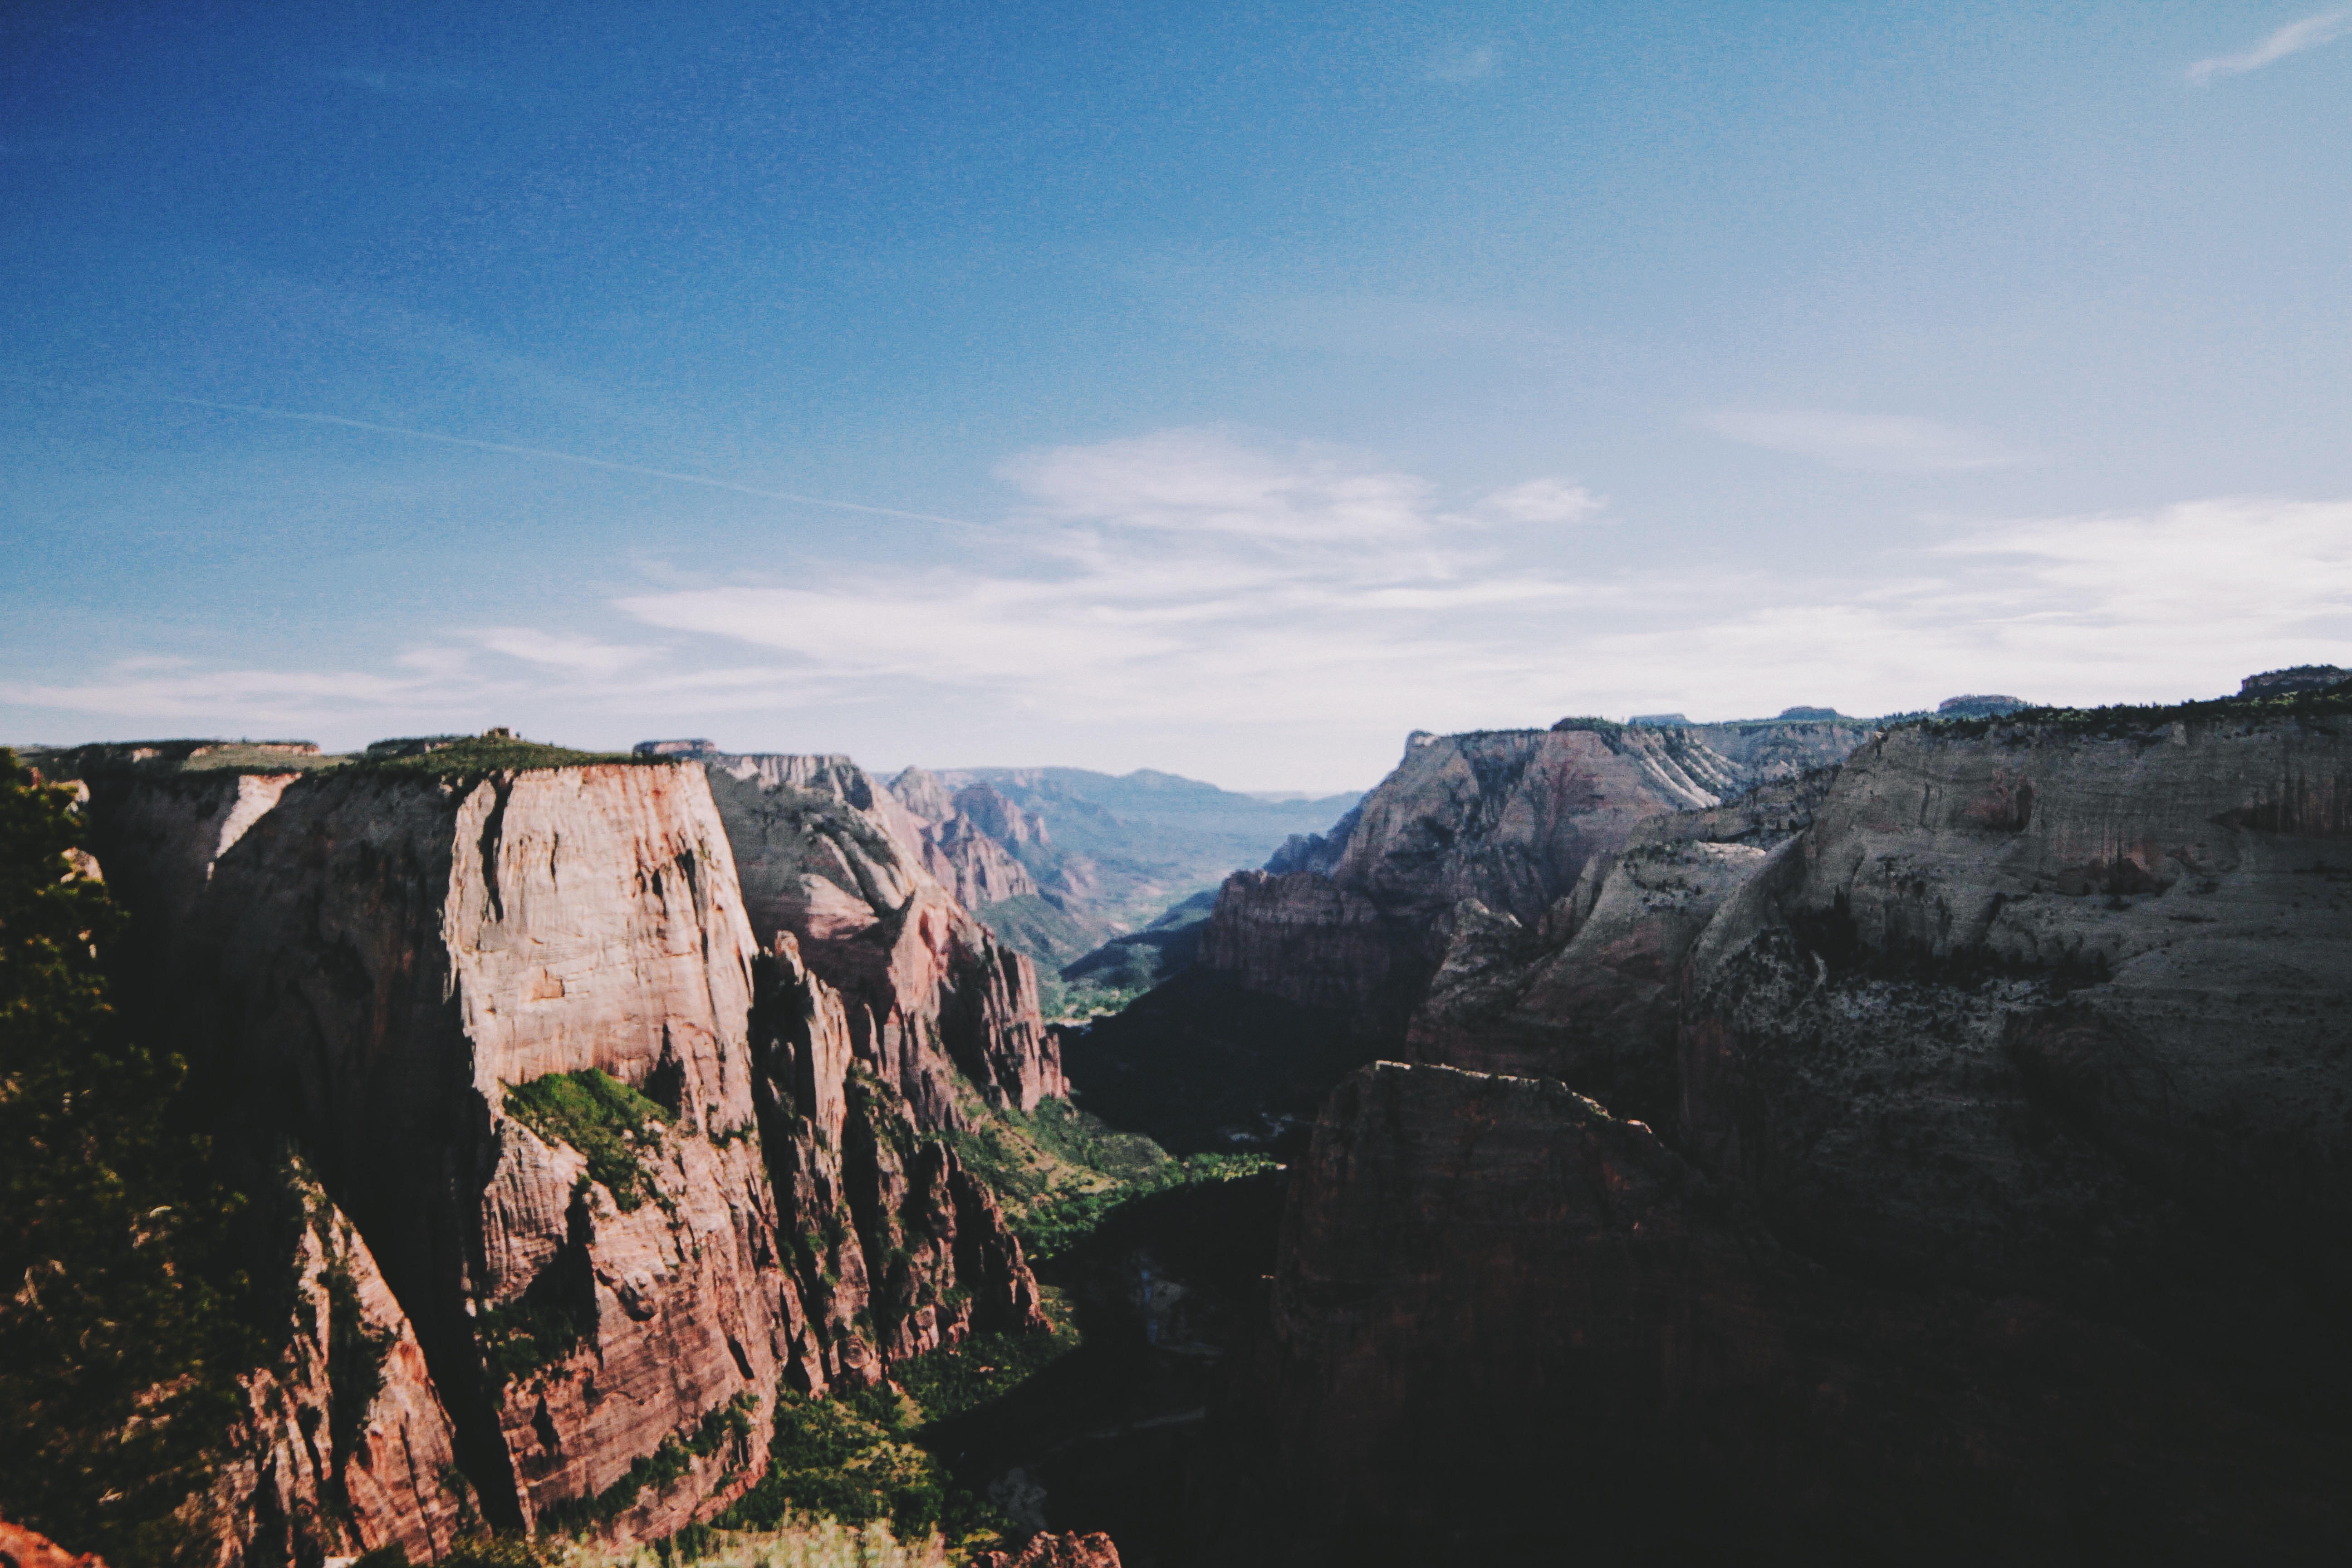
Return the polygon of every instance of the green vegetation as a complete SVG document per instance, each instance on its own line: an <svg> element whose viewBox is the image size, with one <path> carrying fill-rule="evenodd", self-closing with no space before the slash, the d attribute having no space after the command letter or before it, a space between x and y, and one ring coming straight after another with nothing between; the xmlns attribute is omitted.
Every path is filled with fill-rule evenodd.
<svg viewBox="0 0 2352 1568"><path fill-rule="evenodd" d="M961 1159L995 1190L1011 1226L1033 1261L1051 1258L1084 1241L1121 1205L1144 1196L1196 1183L1232 1180L1271 1168L1273 1160L1258 1154L1201 1153L1176 1159L1147 1136L1122 1132L1062 1100L1047 1100L1028 1115L1013 1109L968 1106L975 1122L971 1131L946 1134Z"/></svg>
<svg viewBox="0 0 2352 1568"><path fill-rule="evenodd" d="M247 1282L228 1267L227 1227L238 1202L210 1175L207 1142L181 1125L185 1063L126 1037L97 960L121 922L102 884L74 879L68 852L80 846L83 824L68 790L41 786L0 750L0 1514L120 1564L169 1563L191 1545L171 1512L209 1473L208 1453L235 1412L234 1376L257 1360L256 1341L238 1317Z"/></svg>
<svg viewBox="0 0 2352 1568"><path fill-rule="evenodd" d="M459 741L413 754L370 760L355 764L380 771L425 774L438 777L478 776L484 773L603 763L668 764L673 759L641 759L631 753L591 752L526 740L498 730L484 735Z"/></svg>
<svg viewBox="0 0 2352 1568"><path fill-rule="evenodd" d="M656 1190L638 1154L658 1142L660 1126L676 1121L674 1112L599 1069L590 1068L568 1074L552 1074L506 1089L506 1111L545 1138L568 1143L587 1158L589 1177L609 1188L618 1209L631 1212Z"/></svg>
<svg viewBox="0 0 2352 1568"><path fill-rule="evenodd" d="M514 1300L477 1313L475 1330L489 1361L503 1381L520 1380L567 1357L584 1336L584 1331L574 1313L562 1303L536 1299L530 1293Z"/></svg>
<svg viewBox="0 0 2352 1568"><path fill-rule="evenodd" d="M780 1387L767 1475L715 1522L722 1530L775 1530L797 1515L820 1514L856 1526L886 1520L899 1541L917 1539L938 1529L952 1546L982 1544L999 1534L1003 1523L987 1506L954 1482L940 1461L915 1442L907 1404L887 1388L871 1389L843 1398L814 1397Z"/></svg>
<svg viewBox="0 0 2352 1568"><path fill-rule="evenodd" d="M925 1426L948 1420L1001 1398L1078 1348L1081 1338L1065 1312L1051 1313L1055 1326L1046 1332L1014 1335L998 1333L978 1334L960 1345L950 1346L893 1368L898 1384L923 1414Z"/></svg>
<svg viewBox="0 0 2352 1568"><path fill-rule="evenodd" d="M2352 714L2352 679L2327 688L2272 696L2234 696L2164 705L2111 705L2088 709L2028 707L1996 717L1925 718L1917 725L1925 734L1937 737L1974 738L1999 729L2037 729L2100 739L2161 739L2160 732L2174 722L2185 722L2333 718Z"/></svg>

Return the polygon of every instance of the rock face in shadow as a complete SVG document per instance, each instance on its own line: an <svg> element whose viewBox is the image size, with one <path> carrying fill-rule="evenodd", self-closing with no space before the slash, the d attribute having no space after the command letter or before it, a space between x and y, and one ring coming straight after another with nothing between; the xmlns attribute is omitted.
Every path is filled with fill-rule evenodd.
<svg viewBox="0 0 2352 1568"><path fill-rule="evenodd" d="M657 1538L717 1511L754 1478L779 1376L807 1391L873 1383L890 1363L981 1330L1035 1324L1035 1285L988 1191L932 1133L984 1091L1030 1102L1057 1080L1020 1021L1025 967L999 962L976 926L920 876L884 963L931 963L903 992L935 1010L861 1015L803 961L789 931L757 943L725 826L697 764L570 766L457 777L358 767L293 777L109 770L90 775L94 834L136 915L153 1026L188 1051L226 1150L257 1170L290 1143L316 1173L326 1215L308 1275L359 1279L360 1342L392 1345L370 1436L335 1446L305 1429L303 1414L357 1396L316 1378L315 1312L294 1311L288 1347L254 1386L250 1474L233 1473L222 1538L247 1564L313 1560L310 1545L399 1543L429 1560L468 1479L480 1517L493 1525L589 1527L617 1540ZM641 1096L593 1126L518 1109L515 1089L594 1069ZM988 1079L975 1089L942 1047L958 1041ZM927 1121L893 1073L949 1112ZM399 1463L373 1434L397 1428L408 1440Z"/></svg>
<svg viewBox="0 0 2352 1568"><path fill-rule="evenodd" d="M1547 932L1484 914L1465 920L1414 1036L1417 1050L1544 1076L1523 1079L1382 1064L1349 1079L1327 1108L1295 1187L1266 1335L1220 1418L1222 1458L1202 1483L1213 1560L1269 1563L1676 1561L2127 1563L2335 1561L2352 1534L2352 1358L2347 1345L2352 987L2352 835L2340 719L2256 710L1894 730L1857 752L1808 806L1809 826L1762 853L1781 809L1717 810L1644 831ZM1657 1107L1659 1138L1617 1107Z"/></svg>
<svg viewBox="0 0 2352 1568"><path fill-rule="evenodd" d="M919 1125L929 1131L960 1128L953 1081L960 1071L991 1099L1026 1110L1066 1091L1057 1050L1039 1015L1034 969L1025 957L1001 942L923 867L922 827L898 800L843 757L744 756L709 763L712 786L734 847L753 927L763 944L782 931L793 934L809 968L842 994L856 1056L909 1104Z"/></svg>
<svg viewBox="0 0 2352 1568"><path fill-rule="evenodd" d="M1761 785L1717 807L1652 816L1636 827L1623 850L1589 860L1575 889L1530 927L1473 902L1455 910L1453 940L1408 1032L1411 1058L1495 1072L1553 1077L1572 1082L1629 1115L1671 1127L1680 1094L1674 1070L1682 970L1691 950L1722 905L1761 865L1767 851L1807 826L1839 774L1832 767Z"/></svg>

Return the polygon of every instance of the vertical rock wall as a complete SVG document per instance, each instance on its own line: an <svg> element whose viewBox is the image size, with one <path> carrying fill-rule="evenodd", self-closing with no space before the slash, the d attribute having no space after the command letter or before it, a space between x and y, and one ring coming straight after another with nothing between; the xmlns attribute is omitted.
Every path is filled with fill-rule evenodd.
<svg viewBox="0 0 2352 1568"><path fill-rule="evenodd" d="M1203 941L1201 964L1260 994L1342 1012L1370 1036L1399 1042L1445 954L1458 907L1472 903L1532 929L1574 890L1589 867L1615 855L1643 822L1675 812L1711 807L1739 782L1736 769L1685 732L1597 727L1440 736L1416 735L1398 767L1352 813L1343 841L1286 848L1284 863L1307 867L1285 873L1239 873L1225 883Z"/></svg>
<svg viewBox="0 0 2352 1568"><path fill-rule="evenodd" d="M775 1204L755 1136L747 1028L753 952L721 826L698 773L688 768L607 766L538 771L454 782L389 771L329 773L291 787L217 866L184 942L190 987L207 996L208 1066L249 1139L293 1136L372 1247L417 1331L488 1519L528 1524L565 1507L625 1535L660 1535L719 1504L749 1474L740 1456L704 1453L656 1485L628 1489L632 1466L693 1437L740 1401L764 1409L795 1306L761 1279L775 1258ZM667 1106L675 1121L647 1127L633 1152L648 1200L592 1179L580 1152L546 1140L507 1114L506 1087L595 1068Z"/></svg>
<svg viewBox="0 0 2352 1568"><path fill-rule="evenodd" d="M1035 1020L1034 977L898 850L888 809L854 770L815 761L775 768L777 785L835 805L865 792L877 815L837 811L794 847L766 819L752 863L818 859L861 894L849 925L890 939L860 946L802 909L812 948L853 955L845 973L867 983L856 1007L804 962L793 931L772 921L761 951L710 785L696 765L569 767L451 779L383 768L277 775L115 771L95 775L93 820L164 984L152 988L152 1024L189 1050L226 1144L259 1171L289 1140L317 1171L325 1221L305 1279L360 1279L373 1333L391 1346L386 1384L413 1477L373 1438L334 1446L311 1431L344 1394L326 1385L315 1312L293 1311L286 1353L254 1378L244 1454L214 1504L225 1544L256 1565L397 1541L421 1561L439 1554L460 1505L488 1524L585 1526L619 1539L655 1539L716 1510L755 1476L777 1377L811 1392L876 1382L890 1363L982 1331L1038 1325L1034 1283L989 1193L939 1137L991 1093L1019 1105L1060 1090L1057 1061ZM646 1098L603 1138L517 1114L509 1090L594 1068Z"/></svg>

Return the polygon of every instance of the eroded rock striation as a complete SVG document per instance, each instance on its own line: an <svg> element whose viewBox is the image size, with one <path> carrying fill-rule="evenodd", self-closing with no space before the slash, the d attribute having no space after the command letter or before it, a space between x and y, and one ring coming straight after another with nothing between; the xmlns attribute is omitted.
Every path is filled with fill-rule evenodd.
<svg viewBox="0 0 2352 1568"><path fill-rule="evenodd" d="M709 764L713 788L731 838L754 929L764 944L779 931L793 934L809 968L843 995L856 1056L908 1103L920 1128L934 1131L962 1126L953 1088L959 1071L986 1096L1025 1110L1066 1091L1056 1047L1039 1016L1034 969L1026 958L996 939L922 864L922 827L898 799L842 757L743 756Z"/></svg>
<svg viewBox="0 0 2352 1568"><path fill-rule="evenodd" d="M225 1552L254 1565L397 1543L420 1562L441 1554L461 1513L494 1525L586 1527L618 1540L658 1538L719 1510L756 1475L778 1379L810 1391L874 1383L891 1363L982 1330L1038 1323L1035 1284L988 1190L934 1134L985 1094L1018 1104L1058 1089L1025 971L897 850L856 807L825 816L798 855L842 879L784 881L784 825L761 821L761 936L704 768L665 762L436 774L404 763L294 775L90 769L94 835L163 984L149 988L152 1025L189 1052L227 1149L260 1169L289 1144L316 1175L315 1218L286 1267L296 1281L285 1348L250 1381L246 1437L215 1501ZM854 953L855 1004L818 973L777 911L794 894L810 948ZM839 807L817 763L793 790ZM357 1345L375 1372L344 1377L337 1357ZM877 895L847 914L845 884Z"/></svg>
<svg viewBox="0 0 2352 1568"><path fill-rule="evenodd" d="M1552 731L1491 731L1442 738L1416 735L1397 768L1328 839L1288 845L1276 860L1290 870L1237 874L1227 881L1203 940L1201 964L1263 995L1347 1012L1369 1034L1398 1039L1444 958L1458 907L1472 903L1532 928L1573 891L1591 862L1616 853L1646 818L1713 805L1740 783L1737 770L1684 731L1623 728L1597 721L1568 721Z"/></svg>

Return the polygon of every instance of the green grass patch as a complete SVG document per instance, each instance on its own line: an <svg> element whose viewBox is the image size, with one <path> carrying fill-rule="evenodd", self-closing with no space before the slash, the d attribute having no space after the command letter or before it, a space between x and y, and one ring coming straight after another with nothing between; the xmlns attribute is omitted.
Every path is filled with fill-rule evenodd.
<svg viewBox="0 0 2352 1568"><path fill-rule="evenodd" d="M1273 1159L1258 1154L1202 1153L1178 1159L1145 1135L1121 1131L1063 1100L1047 1100L1033 1113L973 1106L974 1123L968 1131L945 1134L961 1159L996 1191L1011 1228L1034 1261L1052 1257L1086 1240L1116 1209L1138 1198L1195 1183L1236 1179L1273 1167Z"/></svg>
<svg viewBox="0 0 2352 1568"><path fill-rule="evenodd" d="M520 1085L508 1085L504 1100L507 1112L544 1138L567 1143L586 1157L590 1177L611 1190L616 1207L633 1211L655 1190L638 1153L658 1142L660 1128L677 1121L674 1112L599 1069L590 1068L568 1074L551 1074Z"/></svg>
<svg viewBox="0 0 2352 1568"><path fill-rule="evenodd" d="M509 772L606 763L670 764L675 758L640 758L632 753L587 752L508 736L487 736L463 740L426 752L352 764L373 770L445 777L474 776L495 772Z"/></svg>
<svg viewBox="0 0 2352 1568"><path fill-rule="evenodd" d="M1080 1347L1079 1332L1062 1315L1051 1331L1017 1335L995 1333L975 1335L961 1344L946 1347L892 1369L899 1385L921 1412L924 1426L943 1422L1005 1396L1031 1378Z"/></svg>
<svg viewBox="0 0 2352 1568"><path fill-rule="evenodd" d="M910 1541L940 1530L952 1549L996 1538L1006 1524L988 1505L955 1483L941 1462L911 1439L906 1404L886 1389L866 1390L844 1398L814 1397L780 1387L767 1474L713 1523L722 1531L773 1531L798 1515L816 1514L857 1526L886 1520L899 1541Z"/></svg>

